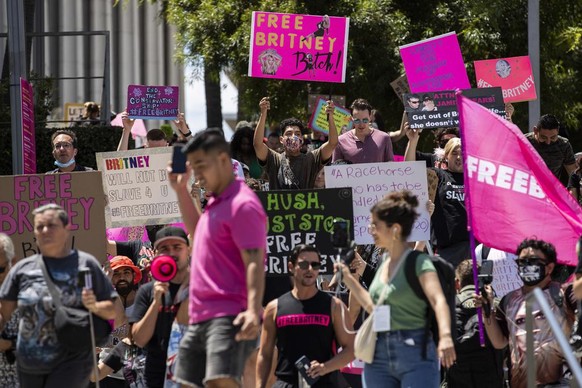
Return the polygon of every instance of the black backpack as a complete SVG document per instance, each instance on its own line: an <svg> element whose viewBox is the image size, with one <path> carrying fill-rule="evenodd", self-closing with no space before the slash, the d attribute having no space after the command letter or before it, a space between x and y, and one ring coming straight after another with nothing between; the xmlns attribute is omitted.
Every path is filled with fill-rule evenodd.
<svg viewBox="0 0 582 388"><path fill-rule="evenodd" d="M439 256L429 256L435 268L447 303L449 308L451 327L451 337L455 342L456 326L456 314L455 309L456 303L455 274L453 265ZM423 291L416 273L416 264L417 258L422 252L412 250L406 259L405 268L405 274L407 281L417 297L426 301L427 305L427 316L425 330L425 342L429 337L429 335L432 330L432 337L438 346L438 326L435 314L426 296ZM423 359L426 358L427 341L423 346Z"/></svg>

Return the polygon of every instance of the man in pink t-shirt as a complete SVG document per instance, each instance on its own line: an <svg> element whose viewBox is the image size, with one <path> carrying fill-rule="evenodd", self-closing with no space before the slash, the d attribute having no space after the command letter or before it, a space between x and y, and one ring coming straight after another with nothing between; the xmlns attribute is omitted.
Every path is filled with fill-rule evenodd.
<svg viewBox="0 0 582 388"><path fill-rule="evenodd" d="M235 387L240 385L246 357L254 348L260 325L261 304L264 290L264 263L266 248L266 234L267 218L260 201L251 189L241 180L234 178L228 145L221 131L209 129L197 134L182 150L188 155L189 165L185 174L169 174L170 181L177 194L184 224L193 238L193 247L190 274L189 327L181 342L176 370L176 381L189 386ZM213 193L203 213L194 204L189 194L187 183L192 169L200 185Z"/></svg>

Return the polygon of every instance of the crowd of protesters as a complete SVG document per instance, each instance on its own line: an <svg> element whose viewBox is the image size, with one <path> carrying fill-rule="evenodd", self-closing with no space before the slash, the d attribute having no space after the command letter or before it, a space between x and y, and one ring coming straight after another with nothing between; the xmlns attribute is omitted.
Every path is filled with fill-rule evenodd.
<svg viewBox="0 0 582 388"><path fill-rule="evenodd" d="M129 226L105 243L109 258L95 258L82 251L65 247L70 231L67 212L57 205L46 205L33 211L34 234L41 253L14 263L14 247L8 235L0 235L0 385L15 387L86 387L97 383L102 387L299 387L306 383L314 387L366 387L435 386L444 381L451 387L525 387L527 366L525 354L525 299L535 288L541 288L566 337L575 336L576 299L582 299L582 267L576 268L574 282L554 281L558 258L553 244L542 236L524 236L514 255L478 246L480 265L502 256L517 279L515 289L502 292L487 284L484 295L476 296L465 206L462 146L457 127L434 130L435 152L424 153L416 150L421 132L410 128L405 119L396 130L385 132L382 116L365 99L357 98L351 106L351 129L340 135L331 119L329 137L318 147L306 147L309 137L301 119L281 119L279 128L266 134L270 101L266 96L258 104L259 117L257 123L239 122L230 144L218 128L192 134L181 113L173 123L188 160L186 173L175 173L168 166L169 180L176 193L183 223L172 225ZM267 216L253 190L301 190L325 187L325 165L391 162L395 159L393 144L404 137L408 140L404 161L425 160L428 178L436 187L434 200L424 205L409 191L391 192L371 208L369 231L375 244L356 246L350 267L336 262L334 279L318 274L323 260L316 246L301 243L290 248L288 264L289 279L265 277ZM99 344L96 370L90 348L76 353L59 343L48 275L60 293L63 305L86 310L110 323L112 331L107 340ZM543 115L532 132L525 135L557 178L566 173L569 177L568 189L576 199L580 199L580 165L567 139L558 135L560 123L553 115ZM535 350L538 387L568 386L564 355L539 308L536 313ZM78 146L75 132L58 129L51 138L56 169L47 173L78 172L91 170L75 163ZM427 248L432 248L456 269L456 315L452 317ZM365 364L354 359L354 331L372 311L377 337L373 361ZM431 215L431 242L407 243L419 206L427 206ZM167 147L171 143L160 129L149 130L144 148ZM406 260L413 260L416 275L426 298L419 298L409 283L404 269ZM426 337L426 309L435 310L439 342ZM126 151L133 122L126 113L122 114L124 130L117 151ZM90 290L76 282L81 267L90 267L94 287ZM485 347L480 345L476 307L484 307ZM328 100L324 112L333 117L334 103ZM166 265L175 270L168 276Z"/></svg>

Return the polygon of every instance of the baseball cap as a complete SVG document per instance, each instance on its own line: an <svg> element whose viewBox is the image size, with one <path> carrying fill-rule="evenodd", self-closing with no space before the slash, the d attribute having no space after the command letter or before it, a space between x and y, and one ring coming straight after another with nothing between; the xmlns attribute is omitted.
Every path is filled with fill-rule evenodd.
<svg viewBox="0 0 582 388"><path fill-rule="evenodd" d="M120 268L126 267L131 269L135 273L134 280L134 284L138 284L142 277L142 274L140 270L128 257L124 256L114 256L110 261L110 266L113 271Z"/></svg>
<svg viewBox="0 0 582 388"><path fill-rule="evenodd" d="M167 240L172 239L178 239L182 240L187 245L189 245L189 241L186 232L182 228L171 226L162 229L157 232L155 240L153 246L156 250L160 243Z"/></svg>

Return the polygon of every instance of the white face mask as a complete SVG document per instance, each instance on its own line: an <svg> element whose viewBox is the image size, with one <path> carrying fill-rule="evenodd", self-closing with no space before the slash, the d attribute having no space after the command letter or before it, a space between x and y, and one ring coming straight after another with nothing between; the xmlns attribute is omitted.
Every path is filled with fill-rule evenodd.
<svg viewBox="0 0 582 388"><path fill-rule="evenodd" d="M74 157L68 162L64 163L58 162L60 161L55 160L54 165L60 168L66 168L74 164L75 163L75 159Z"/></svg>

